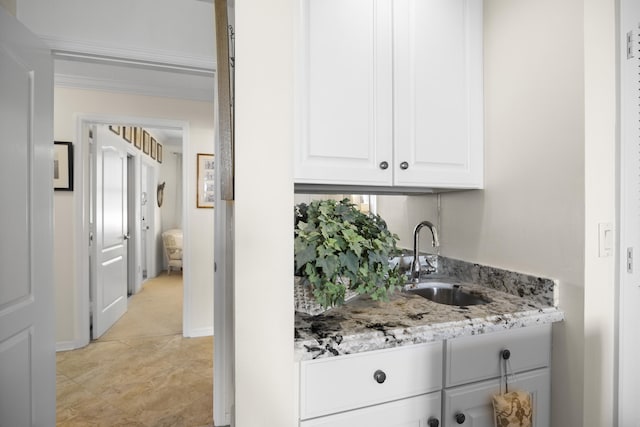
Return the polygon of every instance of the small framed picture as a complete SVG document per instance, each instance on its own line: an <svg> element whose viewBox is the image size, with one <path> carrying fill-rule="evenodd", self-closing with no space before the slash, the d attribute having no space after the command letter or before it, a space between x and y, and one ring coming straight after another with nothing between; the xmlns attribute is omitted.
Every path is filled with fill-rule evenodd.
<svg viewBox="0 0 640 427"><path fill-rule="evenodd" d="M157 157L157 141L154 139L156 138L151 137L151 146L150 155L152 159L156 159Z"/></svg>
<svg viewBox="0 0 640 427"><path fill-rule="evenodd" d="M115 134L120 136L121 134L121 126L109 125L109 129Z"/></svg>
<svg viewBox="0 0 640 427"><path fill-rule="evenodd" d="M64 142L54 141L54 155L53 176L54 190L59 191L73 191L73 146L71 142Z"/></svg>
<svg viewBox="0 0 640 427"><path fill-rule="evenodd" d="M136 148L141 150L142 148L142 142L143 138L142 133L142 129L140 128L135 128L134 131L134 139L133 144Z"/></svg>
<svg viewBox="0 0 640 427"><path fill-rule="evenodd" d="M214 208L215 192L215 178L214 155L212 154L197 153L197 208Z"/></svg>
<svg viewBox="0 0 640 427"><path fill-rule="evenodd" d="M146 131L143 130L143 131L142 151L146 154L150 154L150 149L151 141L150 143L151 138L150 134Z"/></svg>
<svg viewBox="0 0 640 427"><path fill-rule="evenodd" d="M163 159L163 148L162 144L158 143L157 146L157 159L158 163L162 163Z"/></svg>
<svg viewBox="0 0 640 427"><path fill-rule="evenodd" d="M134 128L130 126L126 126L124 127L123 128L123 137L127 142L132 143L133 141L133 130Z"/></svg>
<svg viewBox="0 0 640 427"><path fill-rule="evenodd" d="M142 134L142 129L138 127L134 127L133 130L133 143L137 148L141 148Z"/></svg>

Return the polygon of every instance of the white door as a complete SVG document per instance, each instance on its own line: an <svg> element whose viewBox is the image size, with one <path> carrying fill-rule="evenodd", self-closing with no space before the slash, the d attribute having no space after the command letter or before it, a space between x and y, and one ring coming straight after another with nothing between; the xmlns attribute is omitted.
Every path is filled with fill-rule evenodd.
<svg viewBox="0 0 640 427"><path fill-rule="evenodd" d="M128 242L127 207L127 154L121 139L110 131L107 126L97 125L94 134L95 188L94 194L95 230L95 244L93 248L93 266L95 270L92 281L92 338L96 339L109 329L127 310L127 280L128 276L127 251Z"/></svg>
<svg viewBox="0 0 640 427"><path fill-rule="evenodd" d="M0 144L3 153L0 157L0 201L0 209L3 225L0 252L0 426L55 426L55 352L52 215L53 199L53 66L49 49L0 6L0 127L3 133Z"/></svg>

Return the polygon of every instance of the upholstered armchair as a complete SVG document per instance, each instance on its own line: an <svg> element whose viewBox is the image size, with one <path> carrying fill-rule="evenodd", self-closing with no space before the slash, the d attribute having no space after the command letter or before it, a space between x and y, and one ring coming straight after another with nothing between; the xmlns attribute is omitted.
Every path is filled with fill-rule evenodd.
<svg viewBox="0 0 640 427"><path fill-rule="evenodd" d="M183 232L179 229L171 229L173 230L168 230L162 233L162 239L168 262L168 274L170 274L172 268L182 270L183 239Z"/></svg>

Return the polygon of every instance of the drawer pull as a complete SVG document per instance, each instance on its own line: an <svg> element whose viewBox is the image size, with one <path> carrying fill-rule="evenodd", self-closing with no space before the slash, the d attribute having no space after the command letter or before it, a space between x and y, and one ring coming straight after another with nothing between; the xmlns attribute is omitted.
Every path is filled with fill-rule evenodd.
<svg viewBox="0 0 640 427"><path fill-rule="evenodd" d="M455 419L458 425L459 424L463 424L466 420L466 418L464 414L463 413L459 413L455 415Z"/></svg>
<svg viewBox="0 0 640 427"><path fill-rule="evenodd" d="M430 417L428 420L428 427L439 427L439 421L438 419L434 417Z"/></svg>
<svg viewBox="0 0 640 427"><path fill-rule="evenodd" d="M511 355L510 350L506 349L502 351L502 359L507 360L509 360Z"/></svg>
<svg viewBox="0 0 640 427"><path fill-rule="evenodd" d="M384 371L380 370L376 370L373 375L376 382L380 384L384 383L386 379L386 375Z"/></svg>

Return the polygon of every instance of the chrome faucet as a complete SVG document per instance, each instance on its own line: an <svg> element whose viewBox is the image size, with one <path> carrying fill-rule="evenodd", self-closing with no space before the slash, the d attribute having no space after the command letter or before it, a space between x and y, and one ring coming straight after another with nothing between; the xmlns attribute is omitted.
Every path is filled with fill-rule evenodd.
<svg viewBox="0 0 640 427"><path fill-rule="evenodd" d="M419 234L421 229L425 226L429 228L432 234L432 246L435 248L439 246L439 243L437 231L434 225L428 221L421 221L415 228L413 234L413 259L411 267L411 279L413 283L418 283L420 279L421 267L419 257ZM425 258L427 265L425 272L429 274L436 271L435 267Z"/></svg>

